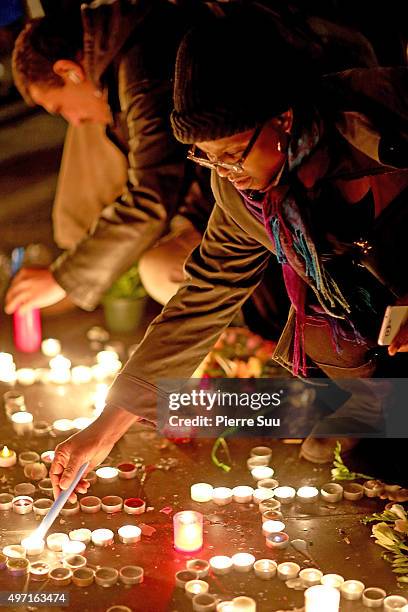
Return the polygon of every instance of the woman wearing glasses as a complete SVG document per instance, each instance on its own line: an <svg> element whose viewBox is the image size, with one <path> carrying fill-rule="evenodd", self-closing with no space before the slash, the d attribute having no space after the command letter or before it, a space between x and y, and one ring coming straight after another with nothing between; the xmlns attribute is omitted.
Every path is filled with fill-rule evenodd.
<svg viewBox="0 0 408 612"><path fill-rule="evenodd" d="M374 377L378 369L376 341L385 306L408 293L406 272L402 268L403 222L393 224L393 239L387 242L386 266L370 272L362 264L377 247L368 241L383 213L405 196L408 179L407 132L397 130L407 118L405 69L365 69L344 73L319 81L312 66L263 20L247 15L243 18L215 19L190 32L183 40L177 57L172 124L177 140L194 145L188 158L212 169L212 184L216 204L200 247L195 250L186 264L187 280L151 326L145 338L111 388L105 413L87 429L60 445L52 470L55 486L66 486L75 468L89 458L101 458L134 420L155 420L159 378L190 377L237 311L261 281L271 257L278 258L292 306L273 357L297 375L312 376L320 369L344 389L355 393L303 443L302 454L313 462L331 461L335 439L316 438L329 432L343 439L343 448L351 448L358 433L378 431L382 403L388 387ZM406 326L383 357L394 366L397 362L391 355L408 349L408 335Z"/></svg>

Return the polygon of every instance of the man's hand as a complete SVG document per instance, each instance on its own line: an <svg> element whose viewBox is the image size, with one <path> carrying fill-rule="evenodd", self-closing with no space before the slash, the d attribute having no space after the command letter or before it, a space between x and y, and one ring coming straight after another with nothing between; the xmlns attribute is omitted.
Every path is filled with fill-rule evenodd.
<svg viewBox="0 0 408 612"><path fill-rule="evenodd" d="M399 352L408 352L408 320L401 327L398 333L388 348L388 352L390 356L394 356ZM408 305L408 296L405 296L399 300L398 299L397 305Z"/></svg>
<svg viewBox="0 0 408 612"><path fill-rule="evenodd" d="M85 429L73 435L56 447L55 456L50 469L50 476L53 487L54 497L57 498L62 491L67 489L81 466L86 462L90 462L89 470L93 469L102 462L109 453L116 442L139 417L125 410L106 406L102 414L90 425ZM78 484L74 491L85 494L90 484L83 479ZM74 492L70 497L70 501L76 501L76 496Z"/></svg>
<svg viewBox="0 0 408 612"><path fill-rule="evenodd" d="M65 290L57 283L52 274L48 269L37 269L23 268L17 273L12 282L6 296L5 312L10 315L16 311L23 313L34 308L41 308L52 305L63 299L66 295Z"/></svg>

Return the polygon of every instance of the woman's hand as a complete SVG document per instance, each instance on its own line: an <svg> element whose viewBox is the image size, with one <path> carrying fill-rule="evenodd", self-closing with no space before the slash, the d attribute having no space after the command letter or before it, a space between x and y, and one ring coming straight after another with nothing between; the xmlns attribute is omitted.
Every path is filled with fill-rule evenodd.
<svg viewBox="0 0 408 612"><path fill-rule="evenodd" d="M6 295L5 313L11 314L17 311L23 313L34 308L43 308L54 304L63 299L66 295L65 290L57 283L52 274L48 269L35 269L23 268L15 276Z"/></svg>
<svg viewBox="0 0 408 612"><path fill-rule="evenodd" d="M393 356L399 352L408 352L408 319L401 327L398 333L388 348L388 352L390 356ZM408 305L408 296L403 296L405 297L398 300L397 305Z"/></svg>
<svg viewBox="0 0 408 612"><path fill-rule="evenodd" d="M85 429L73 435L56 447L55 454L50 470L50 476L53 487L54 497L57 498L62 491L68 488L79 469L84 463L89 462L89 470L91 470L103 461L109 453L116 442L139 417L123 409L107 406L101 415L90 425ZM83 478L78 484L74 491L85 494L90 484ZM76 501L76 496L74 492L70 497L70 501Z"/></svg>

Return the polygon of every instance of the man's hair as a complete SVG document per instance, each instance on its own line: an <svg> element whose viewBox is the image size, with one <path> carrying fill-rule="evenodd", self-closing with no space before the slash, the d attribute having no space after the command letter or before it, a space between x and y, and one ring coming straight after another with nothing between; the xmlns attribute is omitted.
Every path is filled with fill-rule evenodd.
<svg viewBox="0 0 408 612"><path fill-rule="evenodd" d="M38 84L50 87L62 87L64 83L63 79L53 71L54 62L60 59L69 59L78 62L78 56L82 49L83 43L83 33L80 19L75 19L75 23L68 16L65 20L46 17L30 20L16 39L12 56L12 68L15 85L27 103L34 104L29 92L29 87L33 84Z"/></svg>

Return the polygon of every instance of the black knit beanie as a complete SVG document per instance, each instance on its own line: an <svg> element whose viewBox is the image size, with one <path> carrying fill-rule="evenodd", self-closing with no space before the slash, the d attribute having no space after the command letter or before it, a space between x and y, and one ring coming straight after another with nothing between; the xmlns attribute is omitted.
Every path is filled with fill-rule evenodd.
<svg viewBox="0 0 408 612"><path fill-rule="evenodd" d="M212 17L190 31L181 42L176 61L174 95L174 108L171 118L175 138L184 143L192 143L219 139L250 129L283 112L293 105L296 99L305 94L305 82L311 70L308 64L288 42L271 22L257 14L242 11L229 17Z"/></svg>

